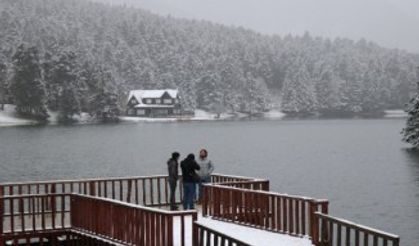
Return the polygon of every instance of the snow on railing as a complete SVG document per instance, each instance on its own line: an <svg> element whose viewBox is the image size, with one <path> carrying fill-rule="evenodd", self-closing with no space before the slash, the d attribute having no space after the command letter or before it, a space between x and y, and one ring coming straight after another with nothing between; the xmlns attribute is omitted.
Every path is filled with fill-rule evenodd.
<svg viewBox="0 0 419 246"><path fill-rule="evenodd" d="M187 245L196 245L195 241L197 237L195 230L192 234L192 242L187 242L186 233L186 228L192 228L192 224L197 220L197 210L183 211L168 211L160 209L155 209L105 198L94 197L90 196L73 194L71 198L71 226L73 230L82 232L102 238L106 238L116 242L120 242L126 245L165 245L169 246L178 245L182 246ZM175 219L180 221L179 231L175 232L174 228ZM189 217L189 221L190 225L186 225L186 221ZM179 237L175 237L174 233L179 233Z"/></svg>
<svg viewBox="0 0 419 246"><path fill-rule="evenodd" d="M15 245L21 238L29 242L31 238L39 238L40 242L47 236L56 241L57 236L65 236L70 240L95 240L89 233L85 235L75 234L64 230L71 229L73 220L79 228L86 230L92 228L105 233L107 237L120 239L120 236L141 242L140 234L161 243L168 238L173 231L166 229L176 215L180 221L179 245L185 245L185 240L197 240L197 229L188 228L194 236L192 239L185 239L185 218L182 212L171 212L151 207L167 206L169 202L168 176L164 175L70 180L6 183L0 184L0 245L4 245L5 240L12 240ZM327 215L329 201L277 193L269 191L269 180L248 177L214 174L211 179L212 183L204 185L204 192L202 208L203 216L210 216L221 220L254 227L265 230L287 234L293 236L309 236L314 245L358 245L362 241L363 245L399 246L399 240L397 236L359 225ZM155 227L160 230L152 230L141 228L148 231L129 235L114 228L125 228L124 224L111 215L114 211L126 219L124 223L130 222L130 228L136 228L133 223L148 223L147 227ZM112 227L112 231L107 231L98 224L91 228L100 216L105 223L120 223ZM181 203L182 193L182 182L180 181L177 197L177 203ZM221 237L206 229L201 226L201 230L213 237ZM90 217L89 214L101 213L99 216ZM196 212L190 216L196 221ZM89 217L89 224L82 222ZM173 245L162 243L161 245Z"/></svg>
<svg viewBox="0 0 419 246"><path fill-rule="evenodd" d="M294 236L312 236L318 233L314 224L314 212L319 211L327 213L328 209L328 200L318 200L306 197L294 196L266 191L262 189L257 189L265 186L262 180L255 180L255 185L250 186L247 182L243 188L243 183L239 182L240 188L227 186L224 184L208 184L204 186L203 215L212 217L218 219L254 227L265 230L288 234ZM253 189L246 188L251 186Z"/></svg>

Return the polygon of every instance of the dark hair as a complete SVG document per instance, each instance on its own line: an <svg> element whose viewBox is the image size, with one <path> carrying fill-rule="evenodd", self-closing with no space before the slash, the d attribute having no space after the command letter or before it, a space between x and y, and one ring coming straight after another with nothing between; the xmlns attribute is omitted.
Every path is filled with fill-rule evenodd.
<svg viewBox="0 0 419 246"><path fill-rule="evenodd" d="M200 155L202 151L203 153L204 151L206 158L208 155L208 151L205 149L201 149L199 153Z"/></svg>
<svg viewBox="0 0 419 246"><path fill-rule="evenodd" d="M172 154L172 158L175 159L179 158L180 154L177 152L173 152Z"/></svg>
<svg viewBox="0 0 419 246"><path fill-rule="evenodd" d="M195 155L191 153L191 155L190 153L187 157L187 159L191 160L195 160Z"/></svg>

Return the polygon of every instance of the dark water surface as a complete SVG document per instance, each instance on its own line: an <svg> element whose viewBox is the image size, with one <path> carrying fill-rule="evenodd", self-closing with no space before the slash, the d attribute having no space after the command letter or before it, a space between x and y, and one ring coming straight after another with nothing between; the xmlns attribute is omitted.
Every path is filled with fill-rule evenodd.
<svg viewBox="0 0 419 246"><path fill-rule="evenodd" d="M153 123L81 126L65 127L61 126L0 128L0 181L37 180L88 177L159 174L166 173L165 163L170 152L177 150L184 155L190 152L196 152L202 147L207 147L219 173L266 177L271 180L272 189L284 193L297 194L330 199L331 214L401 235L402 245L419 246L419 155L407 150L408 146L401 142L399 133L404 123L404 119L383 119L381 120L304 120L168 123Z"/></svg>

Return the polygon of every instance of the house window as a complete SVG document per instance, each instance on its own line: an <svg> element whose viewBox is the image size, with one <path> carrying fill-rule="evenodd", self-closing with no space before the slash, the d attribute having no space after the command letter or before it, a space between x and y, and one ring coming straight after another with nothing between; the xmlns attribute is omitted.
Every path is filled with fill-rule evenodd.
<svg viewBox="0 0 419 246"><path fill-rule="evenodd" d="M137 109L137 115L140 116L145 115L145 110L143 109Z"/></svg>
<svg viewBox="0 0 419 246"><path fill-rule="evenodd" d="M157 115L168 115L168 110L166 109L157 109L153 112Z"/></svg>
<svg viewBox="0 0 419 246"><path fill-rule="evenodd" d="M137 100L134 98L132 98L130 102L131 105L135 105L138 104Z"/></svg>
<svg viewBox="0 0 419 246"><path fill-rule="evenodd" d="M161 99L156 99L156 104L161 104Z"/></svg>
<svg viewBox="0 0 419 246"><path fill-rule="evenodd" d="M148 98L150 99L146 99L146 104L152 104L152 99Z"/></svg>
<svg viewBox="0 0 419 246"><path fill-rule="evenodd" d="M134 115L135 114L135 110L133 109L128 109L128 115Z"/></svg>
<svg viewBox="0 0 419 246"><path fill-rule="evenodd" d="M172 104L172 99L164 99L163 103L164 101L164 104Z"/></svg>

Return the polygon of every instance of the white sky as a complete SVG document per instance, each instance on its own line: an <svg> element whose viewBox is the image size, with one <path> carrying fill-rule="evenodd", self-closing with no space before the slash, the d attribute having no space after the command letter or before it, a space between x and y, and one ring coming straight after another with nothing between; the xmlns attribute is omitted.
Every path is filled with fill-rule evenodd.
<svg viewBox="0 0 419 246"><path fill-rule="evenodd" d="M345 37L357 40L364 37L368 40L372 40L385 47L405 49L419 53L419 0L97 0L118 3L127 3L161 14L188 18L208 20L229 25L243 26L263 33L284 35L289 33L296 34L301 34L307 31L316 36L331 37Z"/></svg>

